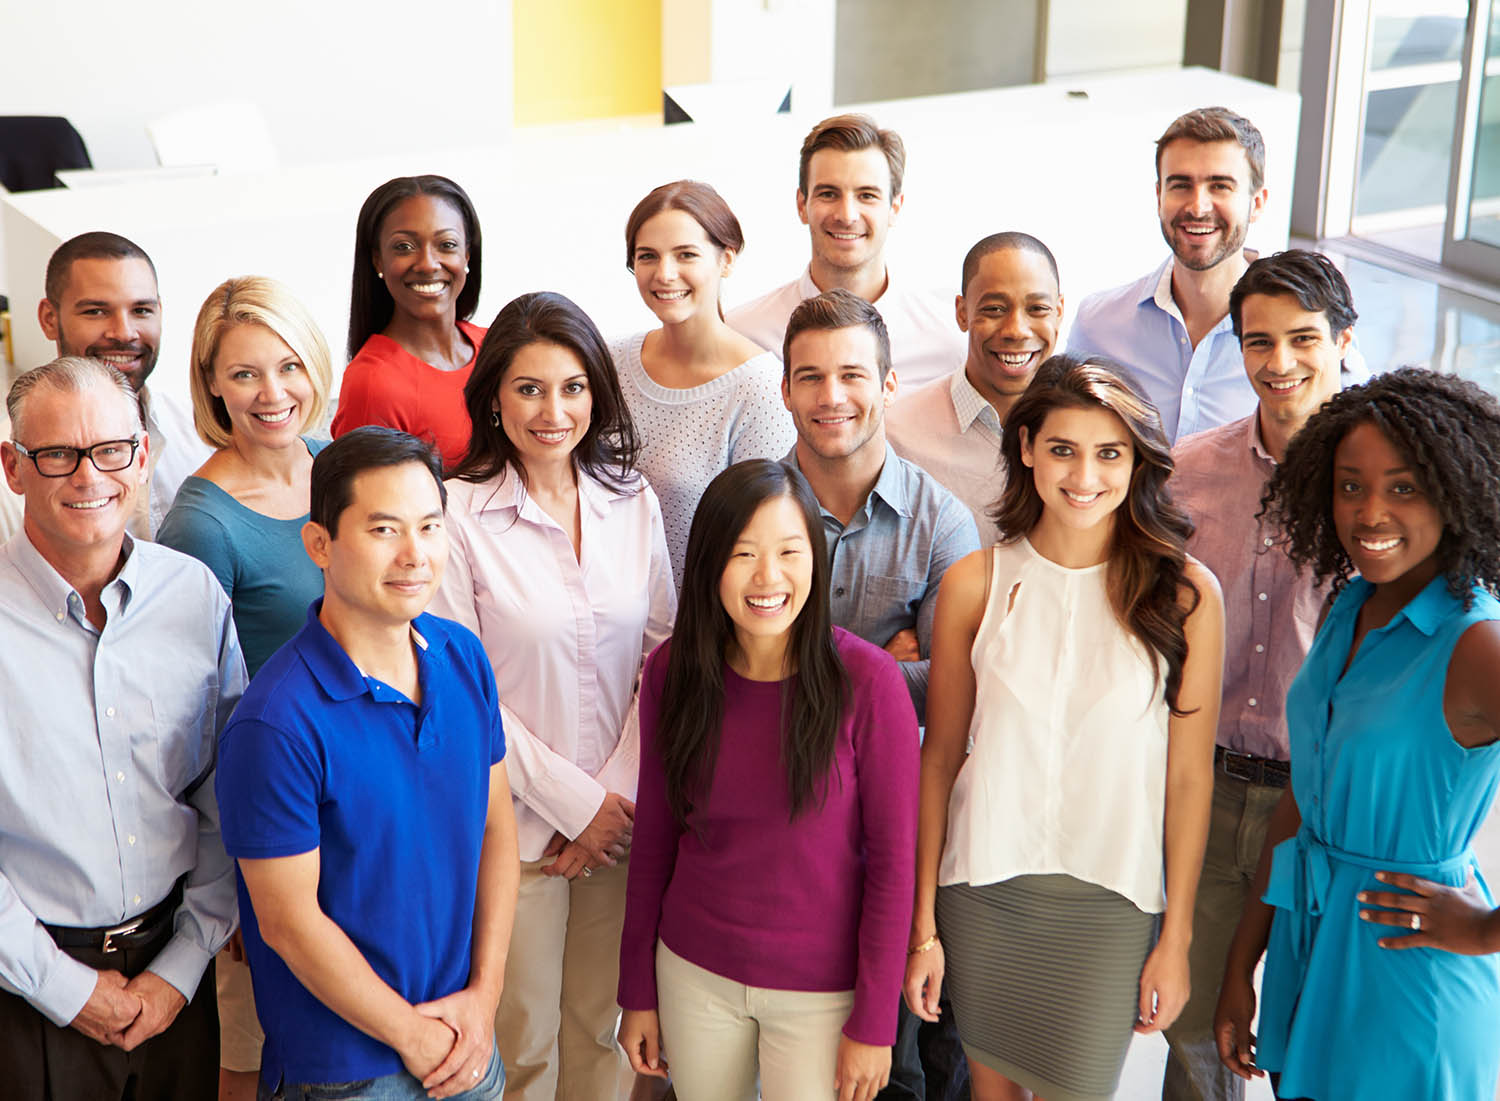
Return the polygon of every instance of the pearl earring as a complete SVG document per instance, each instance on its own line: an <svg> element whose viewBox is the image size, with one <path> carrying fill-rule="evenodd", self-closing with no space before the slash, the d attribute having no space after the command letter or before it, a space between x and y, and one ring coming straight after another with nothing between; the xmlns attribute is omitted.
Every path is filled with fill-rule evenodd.
<svg viewBox="0 0 1500 1101"><path fill-rule="evenodd" d="M383 271L377 270L377 280L383 280Z"/></svg>
<svg viewBox="0 0 1500 1101"><path fill-rule="evenodd" d="M492 411L490 415L490 426L497 429L501 427L498 411Z"/></svg>

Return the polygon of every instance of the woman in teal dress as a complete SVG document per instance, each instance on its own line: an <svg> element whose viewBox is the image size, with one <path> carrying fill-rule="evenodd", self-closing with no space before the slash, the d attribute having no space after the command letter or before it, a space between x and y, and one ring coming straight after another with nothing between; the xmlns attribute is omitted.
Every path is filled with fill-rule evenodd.
<svg viewBox="0 0 1500 1101"><path fill-rule="evenodd" d="M1402 882L1464 892L1474 908L1493 906L1470 846L1500 783L1500 581L1500 404L1477 387L1452 377L1407 368L1335 395L1293 440L1267 494L1267 512L1282 526L1292 558L1320 580L1332 578L1335 597L1287 700L1293 782L1271 822L1257 886L1232 944L1214 1026L1222 1060L1246 1079L1269 1070L1278 1097L1330 1101L1348 1098L1441 1098L1445 1101L1492 1101L1500 1068L1500 958L1445 951L1435 939L1407 946L1391 925L1421 938L1426 895L1381 890ZM1253 972L1265 951L1259 1043L1252 1058Z"/></svg>

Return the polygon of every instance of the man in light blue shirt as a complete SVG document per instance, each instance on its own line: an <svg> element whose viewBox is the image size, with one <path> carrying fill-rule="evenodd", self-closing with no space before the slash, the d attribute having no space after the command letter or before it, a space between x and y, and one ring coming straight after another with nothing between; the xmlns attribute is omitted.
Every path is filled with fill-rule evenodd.
<svg viewBox="0 0 1500 1101"><path fill-rule="evenodd" d="M0 445L6 482L24 498L23 528L0 551L0 875L0 1059L7 1098L197 1098L212 1095L217 1079L217 1020L210 960L228 938L236 921L233 872L220 836L212 778L217 734L245 687L246 676L226 597L211 573L197 560L127 536L125 529L147 480L149 446L135 392L121 373L95 360L67 356L20 376L7 397L12 437Z"/></svg>
<svg viewBox="0 0 1500 1101"><path fill-rule="evenodd" d="M830 603L833 622L892 654L899 661L919 719L924 715L934 615L940 580L951 564L978 548L978 532L968 509L927 472L899 457L886 441L884 415L897 390L888 334L878 309L850 291L836 289L805 300L794 309L785 329L782 394L799 436L787 462L802 470L819 501L830 561ZM884 1101L924 1101L926 1071L958 1089L957 1043L949 1042L946 1064L925 1068L918 1052L920 1021L902 1005L888 1086L878 1095ZM942 1027L951 1030L951 1012Z"/></svg>
<svg viewBox="0 0 1500 1101"><path fill-rule="evenodd" d="M1256 409L1256 394L1245 376L1239 343L1228 318L1229 293L1254 257L1242 248L1251 223L1258 219L1266 201L1263 138L1249 120L1219 106L1193 110L1175 120L1156 142L1158 217L1172 255L1156 270L1134 282L1088 297L1080 307L1067 344L1071 354L1104 356L1125 366L1159 411L1165 433L1170 441L1247 416Z"/></svg>

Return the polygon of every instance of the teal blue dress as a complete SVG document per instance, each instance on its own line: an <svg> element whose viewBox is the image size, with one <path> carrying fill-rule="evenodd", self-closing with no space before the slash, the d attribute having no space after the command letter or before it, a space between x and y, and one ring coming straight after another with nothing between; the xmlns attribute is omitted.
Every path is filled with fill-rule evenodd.
<svg viewBox="0 0 1500 1101"><path fill-rule="evenodd" d="M232 614L249 674L253 677L266 660L305 626L309 604L323 595L323 574L307 555L300 535L309 515L287 520L273 518L250 509L214 483L194 475L185 479L157 535L158 542L198 559L210 568L231 600ZM310 454L316 457L328 441L302 438Z"/></svg>
<svg viewBox="0 0 1500 1101"><path fill-rule="evenodd" d="M1458 886L1476 863L1470 844L1490 808L1500 777L1500 743L1470 750L1454 742L1442 711L1446 672L1456 642L1469 625L1500 618L1500 602L1477 588L1469 611L1448 592L1446 577L1439 575L1381 629L1369 631L1345 673L1358 612L1374 587L1357 578L1340 594L1287 696L1293 789L1302 818L1300 833L1276 847L1266 900L1275 910L1264 972L1257 1062L1280 1076L1280 1096L1328 1101L1352 1098L1429 1098L1447 1101L1493 1101L1500 1064L1500 960L1428 949L1392 950L1378 947L1381 936L1403 935L1392 927L1360 921L1357 892L1382 889L1373 872L1384 868Z"/></svg>

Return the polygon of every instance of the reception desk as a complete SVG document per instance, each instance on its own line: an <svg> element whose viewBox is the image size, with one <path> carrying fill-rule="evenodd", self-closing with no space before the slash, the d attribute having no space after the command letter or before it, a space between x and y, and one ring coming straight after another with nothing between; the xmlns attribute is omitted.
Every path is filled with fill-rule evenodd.
<svg viewBox="0 0 1500 1101"><path fill-rule="evenodd" d="M527 290L556 289L580 302L608 337L655 325L625 268L623 228L632 206L653 186L687 176L719 188L743 222L747 246L723 292L728 307L797 276L808 259L808 239L795 211L798 148L815 118L793 113L727 129L690 123L665 127L591 125L584 128L516 133L508 143L417 155L377 149L360 161L288 166L264 173L138 182L10 195L0 200L5 288L11 299L18 371L52 356L35 318L47 258L60 242L80 232L107 228L137 241L157 264L164 309L164 338L153 386L184 393L192 324L201 301L216 284L231 275L262 274L284 281L310 307L343 365L355 216L368 191L394 175L436 172L458 180L474 199L484 230L483 288L476 322L486 324L506 301ZM1154 139L1177 114L1199 105L1222 104L1251 117L1265 135L1270 200L1250 235L1249 246L1272 251L1286 244L1299 106L1296 95L1205 69L1081 77L1059 82L859 106L902 135L908 151L904 206L891 233L887 255L906 280L948 297L956 292L962 255L975 240L993 231L1023 229L1046 241L1058 257L1066 303L1148 271L1166 255L1154 208Z"/></svg>

